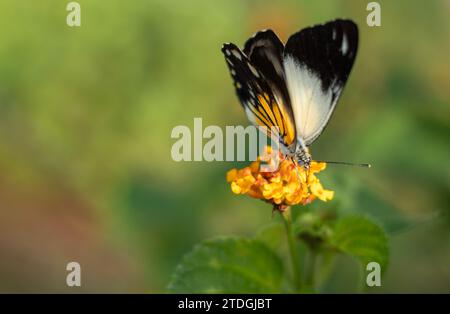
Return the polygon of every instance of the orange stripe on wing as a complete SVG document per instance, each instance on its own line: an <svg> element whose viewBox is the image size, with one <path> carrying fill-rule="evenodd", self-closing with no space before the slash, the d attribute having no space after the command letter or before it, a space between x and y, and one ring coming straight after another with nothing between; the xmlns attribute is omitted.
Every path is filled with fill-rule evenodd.
<svg viewBox="0 0 450 314"><path fill-rule="evenodd" d="M273 126L274 125L276 124L276 120L271 108L270 107L267 100L267 94L263 94L265 95L258 95L258 99L260 104L262 105L259 108L261 112L261 108L262 108L272 122Z"/></svg>
<svg viewBox="0 0 450 314"><path fill-rule="evenodd" d="M276 119L277 124L280 130L280 134L285 135L285 130L283 120L281 116L280 112L278 108L278 105L274 103L275 104L272 104L273 111Z"/></svg>

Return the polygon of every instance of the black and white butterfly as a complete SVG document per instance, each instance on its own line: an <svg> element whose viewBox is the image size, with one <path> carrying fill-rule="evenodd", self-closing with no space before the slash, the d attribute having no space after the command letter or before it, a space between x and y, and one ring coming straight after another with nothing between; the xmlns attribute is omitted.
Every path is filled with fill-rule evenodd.
<svg viewBox="0 0 450 314"><path fill-rule="evenodd" d="M356 56L358 44L358 27L352 20L339 19L327 23L306 28L292 35L285 46L271 29L258 32L246 42L243 51L231 43L224 44L222 48L239 98L250 121L256 126L277 127L277 137L285 154L297 162L306 169L310 167L311 157L308 147L317 139L327 125L352 68Z"/></svg>

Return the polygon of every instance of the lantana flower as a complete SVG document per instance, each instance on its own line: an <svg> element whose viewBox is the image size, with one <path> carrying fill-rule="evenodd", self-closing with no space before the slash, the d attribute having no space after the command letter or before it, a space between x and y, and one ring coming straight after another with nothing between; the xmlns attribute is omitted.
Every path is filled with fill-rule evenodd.
<svg viewBox="0 0 450 314"><path fill-rule="evenodd" d="M326 168L326 163L313 161L311 163L308 171L305 170L290 159L285 158L280 152L278 168L271 172L261 167L262 163L274 164L274 152L268 147L263 155L253 162L249 166L242 169L231 169L227 174L226 178L231 187L232 192L236 194L246 194L254 198L260 199L273 204L275 208L281 211L288 206L299 204L305 205L311 202L317 198L323 201L327 201L332 199L334 195L333 191L324 189L318 178L315 175ZM264 156L271 156L268 161Z"/></svg>

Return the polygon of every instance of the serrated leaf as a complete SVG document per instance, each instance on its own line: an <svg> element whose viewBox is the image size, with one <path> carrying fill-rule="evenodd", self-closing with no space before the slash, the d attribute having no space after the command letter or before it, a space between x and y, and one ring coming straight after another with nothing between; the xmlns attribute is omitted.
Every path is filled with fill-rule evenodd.
<svg viewBox="0 0 450 314"><path fill-rule="evenodd" d="M280 293L283 277L283 267L280 258L263 243L254 239L230 237L204 241L197 245L191 252L186 255L176 269L168 289L172 293Z"/></svg>
<svg viewBox="0 0 450 314"><path fill-rule="evenodd" d="M361 262L364 268L369 262L376 262L380 264L382 271L384 271L387 265L389 256L388 241L387 237L383 229L375 223L365 217L359 216L348 216L338 221L335 227L334 233L331 235L330 243L335 247L342 252L355 257Z"/></svg>

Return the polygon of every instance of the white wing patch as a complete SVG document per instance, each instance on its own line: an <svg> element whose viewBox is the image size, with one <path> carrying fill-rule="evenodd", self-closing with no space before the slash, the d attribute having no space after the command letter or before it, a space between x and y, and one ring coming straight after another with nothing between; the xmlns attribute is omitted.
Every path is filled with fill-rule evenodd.
<svg viewBox="0 0 450 314"><path fill-rule="evenodd" d="M343 55L346 55L348 50L348 42L345 34L344 32L342 41L341 50Z"/></svg>
<svg viewBox="0 0 450 314"><path fill-rule="evenodd" d="M305 143L310 143L314 138L318 136L326 125L333 110L332 99L332 89L323 92L320 78L304 66L301 65L288 55L284 60L284 69L286 77L287 88L289 93L296 126L297 136L301 138Z"/></svg>

